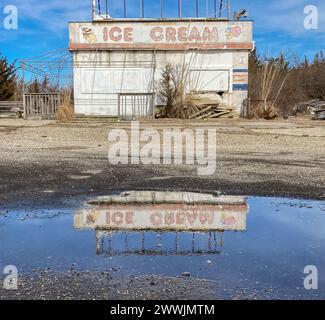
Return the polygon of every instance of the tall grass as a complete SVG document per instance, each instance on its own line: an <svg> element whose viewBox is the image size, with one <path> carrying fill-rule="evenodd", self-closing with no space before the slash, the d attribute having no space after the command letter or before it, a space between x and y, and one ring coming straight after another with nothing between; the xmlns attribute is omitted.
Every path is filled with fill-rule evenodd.
<svg viewBox="0 0 325 320"><path fill-rule="evenodd" d="M63 99L61 104L58 108L58 109L56 113L56 120L60 121L61 122L69 122L75 120L75 116L74 107L72 103L71 94L71 90L66 90L63 94Z"/></svg>

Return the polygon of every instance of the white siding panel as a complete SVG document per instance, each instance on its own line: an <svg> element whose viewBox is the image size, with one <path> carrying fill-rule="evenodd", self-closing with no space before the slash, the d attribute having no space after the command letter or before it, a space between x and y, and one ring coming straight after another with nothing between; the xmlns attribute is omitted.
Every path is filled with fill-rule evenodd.
<svg viewBox="0 0 325 320"><path fill-rule="evenodd" d="M195 91L199 91L208 92L224 91L229 92L229 70L190 70L190 86L191 90Z"/></svg>

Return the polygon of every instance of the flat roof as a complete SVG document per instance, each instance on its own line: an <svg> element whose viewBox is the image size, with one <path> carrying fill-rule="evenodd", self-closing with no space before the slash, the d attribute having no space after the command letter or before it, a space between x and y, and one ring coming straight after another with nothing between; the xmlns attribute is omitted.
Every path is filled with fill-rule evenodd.
<svg viewBox="0 0 325 320"><path fill-rule="evenodd" d="M110 19L102 18L102 19L86 21L71 21L68 23L93 23L122 22L176 22L203 21L201 22L208 21L222 22L237 23L250 22L254 22L254 20L232 20L216 18L162 18L121 18L113 19L115 18Z"/></svg>

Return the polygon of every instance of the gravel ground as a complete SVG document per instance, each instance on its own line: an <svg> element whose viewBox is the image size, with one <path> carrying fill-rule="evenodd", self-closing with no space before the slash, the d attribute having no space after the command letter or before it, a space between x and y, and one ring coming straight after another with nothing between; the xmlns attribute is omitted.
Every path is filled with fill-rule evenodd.
<svg viewBox="0 0 325 320"><path fill-rule="evenodd" d="M273 122L259 121L227 120L194 122L188 121L154 121L141 123L141 128L153 128L158 129L175 127L192 129L213 127L217 128L217 166L215 174L207 176L197 176L197 166L183 165L112 165L108 162L107 153L109 148L107 136L111 128L130 128L130 123L119 123L107 120L82 120L67 124L61 124L54 121L32 121L0 119L0 180L0 200L3 206L17 205L17 196L20 203L34 202L36 198L39 205L59 202L63 199L86 195L99 195L118 190L135 189L218 190L226 194L234 194L306 198L311 199L325 199L324 191L325 145L325 122L300 119Z"/></svg>
<svg viewBox="0 0 325 320"><path fill-rule="evenodd" d="M19 279L18 286L18 290L5 290L0 285L0 300L106 300L110 301L121 300L168 300L172 301L183 300L297 300L301 300L306 299L305 291L293 290L289 290L285 294L281 289L271 288L259 288L253 287L244 289L239 287L233 288L219 286L217 281L212 281L204 279L199 279L181 275L177 277L160 276L156 275L138 276L129 276L121 278L114 278L109 272L84 272L72 271L65 273L58 273L48 270L40 270L35 274ZM312 299L322 299L322 295L314 294Z"/></svg>
<svg viewBox="0 0 325 320"><path fill-rule="evenodd" d="M206 280L195 279L180 277L165 277L157 276L135 277L129 277L121 279L114 279L109 273L103 272L99 273L89 272L71 272L63 274L53 274L47 270L38 273L31 277L26 277L20 280L18 286L19 290L8 290L0 289L0 299L49 300L74 300L78 299L85 300L147 300L145 299L161 300L208 299L216 299L216 295L213 283Z"/></svg>

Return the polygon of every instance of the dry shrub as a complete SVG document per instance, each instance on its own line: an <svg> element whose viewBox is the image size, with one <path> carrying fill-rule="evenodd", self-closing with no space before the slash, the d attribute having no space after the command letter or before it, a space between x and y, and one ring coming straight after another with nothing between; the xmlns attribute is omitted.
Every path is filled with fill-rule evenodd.
<svg viewBox="0 0 325 320"><path fill-rule="evenodd" d="M278 118L279 116L279 114L277 108L271 103L259 102L255 102L257 103L252 104L250 110L250 115L251 117L263 119L268 120L274 120Z"/></svg>
<svg viewBox="0 0 325 320"><path fill-rule="evenodd" d="M186 86L188 77L189 69L186 64L167 64L163 70L160 82L158 86L158 93L160 98L164 101L166 105L163 117L170 118L183 119L187 119L194 113L193 94L186 94Z"/></svg>
<svg viewBox="0 0 325 320"><path fill-rule="evenodd" d="M250 61L249 65L250 69L249 82L249 89L250 105L249 116L270 120L278 117L278 103L286 83L290 74L290 69L289 64L284 55L281 55L277 58L266 58L261 60L256 56L256 52L253 52L250 57Z"/></svg>
<svg viewBox="0 0 325 320"><path fill-rule="evenodd" d="M63 97L62 103L61 104L58 108L56 114L56 120L60 121L61 122L69 122L75 120L74 106L73 105L71 101L71 92L64 92Z"/></svg>

